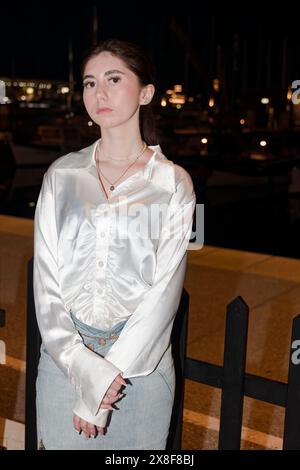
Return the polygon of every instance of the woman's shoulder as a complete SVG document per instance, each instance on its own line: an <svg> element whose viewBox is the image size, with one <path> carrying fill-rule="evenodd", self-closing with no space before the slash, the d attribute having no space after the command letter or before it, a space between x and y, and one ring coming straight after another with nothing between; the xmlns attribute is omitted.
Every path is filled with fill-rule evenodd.
<svg viewBox="0 0 300 470"><path fill-rule="evenodd" d="M176 183L179 184L179 182L183 181L184 182L188 185L192 185L192 179L190 174L186 169L179 165L175 163L174 162L174 167Z"/></svg>
<svg viewBox="0 0 300 470"><path fill-rule="evenodd" d="M47 170L46 174L51 177L55 170L60 169L75 169L89 166L93 155L93 151L95 146L97 142L94 142L93 144L87 147L77 150L70 152L59 157L51 163Z"/></svg>
<svg viewBox="0 0 300 470"><path fill-rule="evenodd" d="M193 192L193 182L190 173L183 167L176 163L172 160L168 158L166 154L162 152L160 152L161 160L163 162L167 165L169 165L172 169L173 176L174 180L174 184L175 192L178 187L178 186L182 186L187 192Z"/></svg>

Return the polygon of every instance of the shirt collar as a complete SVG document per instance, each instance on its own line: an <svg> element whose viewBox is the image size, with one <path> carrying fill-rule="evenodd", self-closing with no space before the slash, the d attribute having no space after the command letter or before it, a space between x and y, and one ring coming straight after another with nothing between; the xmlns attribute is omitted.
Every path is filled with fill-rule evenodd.
<svg viewBox="0 0 300 470"><path fill-rule="evenodd" d="M175 191L175 174L174 163L170 160L168 160L162 152L160 145L149 146L149 147L154 153L142 171L141 175L145 180L154 184L169 192L174 193ZM93 167L96 168L95 155L97 145L101 138L100 138L90 146L82 150L84 154L84 163L82 166L88 169Z"/></svg>

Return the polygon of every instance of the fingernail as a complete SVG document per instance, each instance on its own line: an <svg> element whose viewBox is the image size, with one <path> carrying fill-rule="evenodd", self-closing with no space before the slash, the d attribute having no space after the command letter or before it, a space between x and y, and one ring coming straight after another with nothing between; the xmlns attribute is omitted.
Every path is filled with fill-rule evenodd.
<svg viewBox="0 0 300 470"><path fill-rule="evenodd" d="M90 437L95 438L96 436L92 434L91 433Z"/></svg>
<svg viewBox="0 0 300 470"><path fill-rule="evenodd" d="M127 383L123 377L124 376L121 376L121 380L124 385L127 385Z"/></svg>
<svg viewBox="0 0 300 470"><path fill-rule="evenodd" d="M118 398L121 398L126 395L122 393L119 393L118 396Z"/></svg>

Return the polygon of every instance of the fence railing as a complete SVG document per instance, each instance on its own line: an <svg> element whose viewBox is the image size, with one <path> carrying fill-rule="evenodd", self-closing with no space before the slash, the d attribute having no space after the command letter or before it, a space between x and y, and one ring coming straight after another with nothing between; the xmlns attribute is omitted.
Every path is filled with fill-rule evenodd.
<svg viewBox="0 0 300 470"><path fill-rule="evenodd" d="M300 355L300 315L296 316L293 321L290 355L288 383L285 383L246 373L245 370L249 308L241 297L236 297L227 307L226 325L224 351L224 362L223 367L186 357L185 366L185 378L222 389L219 437L219 450L240 450L241 439L243 408L243 402L244 396L249 397L285 408L285 419L283 436L283 450L300 450L300 367L295 349L299 346L299 357Z"/></svg>

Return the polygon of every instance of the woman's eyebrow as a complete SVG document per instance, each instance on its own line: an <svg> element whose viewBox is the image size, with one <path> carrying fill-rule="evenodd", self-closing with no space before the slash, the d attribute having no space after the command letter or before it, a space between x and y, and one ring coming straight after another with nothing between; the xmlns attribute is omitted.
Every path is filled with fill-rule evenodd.
<svg viewBox="0 0 300 470"><path fill-rule="evenodd" d="M86 78L96 78L92 75L85 75L83 78L84 81Z"/></svg>
<svg viewBox="0 0 300 470"><path fill-rule="evenodd" d="M125 73L119 70L115 69L114 70L110 70L105 72L104 75L105 76L106 76L117 73L125 75ZM92 75L86 75L83 77L83 81L84 80L88 78L96 78Z"/></svg>
<svg viewBox="0 0 300 470"><path fill-rule="evenodd" d="M110 75L115 73L119 73L125 75L124 72L120 71L121 70L113 69L115 70L110 70L104 73L106 74L104 74L105 76Z"/></svg>

